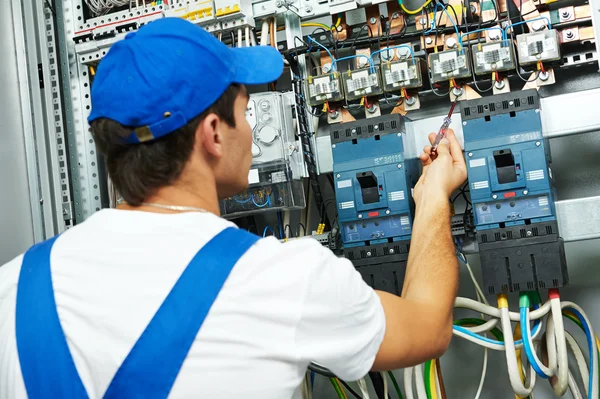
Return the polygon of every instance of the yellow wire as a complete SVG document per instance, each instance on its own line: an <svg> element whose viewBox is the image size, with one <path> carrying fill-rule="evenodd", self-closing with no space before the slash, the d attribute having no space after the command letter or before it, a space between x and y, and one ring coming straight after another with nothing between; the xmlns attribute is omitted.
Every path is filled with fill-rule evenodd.
<svg viewBox="0 0 600 399"><path fill-rule="evenodd" d="M312 22L309 22L301 24L302 27L319 27L323 28L328 31L332 30L332 27L326 25L321 23Z"/></svg>
<svg viewBox="0 0 600 399"><path fill-rule="evenodd" d="M341 17L338 17L338 18L334 27L337 28L341 23Z"/></svg>
<svg viewBox="0 0 600 399"><path fill-rule="evenodd" d="M422 11L422 9L430 4L432 0L427 0L423 5L416 10L408 10L401 1L400 4L400 6L405 13L413 15L416 14Z"/></svg>
<svg viewBox="0 0 600 399"><path fill-rule="evenodd" d="M522 349L518 348L520 349L516 349L516 355L518 368L520 377L522 382L524 383L525 381L525 376L523 371L521 353ZM513 337L515 341L521 339L522 335L520 325L521 324L517 324L514 331ZM515 394L515 398L518 399L522 399L522 398Z"/></svg>
<svg viewBox="0 0 600 399"><path fill-rule="evenodd" d="M335 378L335 379L338 384L343 395L344 399L348 399L344 389L341 383L338 378Z"/></svg>
<svg viewBox="0 0 600 399"><path fill-rule="evenodd" d="M437 379L436 372L436 364L433 360L430 369L430 376L429 374L430 385L431 399L438 399L436 379Z"/></svg>

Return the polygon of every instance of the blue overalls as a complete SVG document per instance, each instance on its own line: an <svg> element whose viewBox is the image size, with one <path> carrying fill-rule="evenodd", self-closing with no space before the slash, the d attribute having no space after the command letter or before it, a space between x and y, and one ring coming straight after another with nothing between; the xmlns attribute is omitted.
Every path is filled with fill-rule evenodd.
<svg viewBox="0 0 600 399"><path fill-rule="evenodd" d="M166 398L170 391L199 330L219 292L237 261L260 238L243 230L232 228L226 228L200 249L186 268L114 376L103 398ZM29 248L24 256L18 284L16 308L16 331L18 354L25 385L29 399L47 398L74 399L89 398L85 388L79 376L58 317L52 283L50 263L50 253L56 237Z"/></svg>

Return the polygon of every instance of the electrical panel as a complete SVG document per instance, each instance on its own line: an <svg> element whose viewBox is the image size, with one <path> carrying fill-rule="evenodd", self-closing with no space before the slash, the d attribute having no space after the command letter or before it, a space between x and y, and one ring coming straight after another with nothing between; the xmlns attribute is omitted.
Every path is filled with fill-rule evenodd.
<svg viewBox="0 0 600 399"><path fill-rule="evenodd" d="M221 201L221 212L223 216L228 218L261 211L304 208L305 204L304 191L302 182L303 170L303 162L293 129L292 105L288 96L281 93L270 92L250 95L246 117L252 129L252 152L253 160L251 169L249 173L249 189L244 193Z"/></svg>
<svg viewBox="0 0 600 399"><path fill-rule="evenodd" d="M506 71L515 69L515 63L512 43L506 39L505 41L501 41L472 46L473 59L474 63L474 72L479 75L489 74L495 71Z"/></svg>
<svg viewBox="0 0 600 399"><path fill-rule="evenodd" d="M519 62L524 65L534 64L541 61L551 62L552 61L556 61L561 60L559 36L557 30L545 30L545 31L519 35L516 38L519 57Z"/></svg>
<svg viewBox="0 0 600 399"><path fill-rule="evenodd" d="M437 53L433 53L429 55L429 62L431 73L431 79L433 83L448 81L449 79L464 78L469 78L471 75L471 70L469 57L469 53L463 49L464 50L450 50Z"/></svg>
<svg viewBox="0 0 600 399"><path fill-rule="evenodd" d="M539 98L535 89L464 102L461 108L468 177L486 294L561 287L568 282L563 241L559 234L554 203L557 199L552 185L551 160L548 144L542 135Z"/></svg>
<svg viewBox="0 0 600 399"><path fill-rule="evenodd" d="M307 101L309 105L314 106L320 105L330 101L339 101L344 99L343 87L341 81L341 74L338 72L334 72L315 76L308 76L306 84L306 92L308 93L308 97Z"/></svg>
<svg viewBox="0 0 600 399"><path fill-rule="evenodd" d="M422 72L425 68L425 63L421 58L413 58L406 60L391 62L382 62L381 67L383 82L383 89L387 92L396 92L400 89L405 88L417 88L423 86L423 81Z"/></svg>
<svg viewBox="0 0 600 399"><path fill-rule="evenodd" d="M353 100L368 96L378 95L382 93L381 85L379 77L379 67L368 67L342 73L342 78L344 85L346 95L346 99L350 101Z"/></svg>
<svg viewBox="0 0 600 399"><path fill-rule="evenodd" d="M417 160L404 158L404 142L405 131L403 118L398 115L388 115L367 120L345 123L333 129L331 135L335 189L338 216L345 256L352 261L367 282L375 288L398 293L401 286L412 228L413 209L412 190L418 176Z"/></svg>

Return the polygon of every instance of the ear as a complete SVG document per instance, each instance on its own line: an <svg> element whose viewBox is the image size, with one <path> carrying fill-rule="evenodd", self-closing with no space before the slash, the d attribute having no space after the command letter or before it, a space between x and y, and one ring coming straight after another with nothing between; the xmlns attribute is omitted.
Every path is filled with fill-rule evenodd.
<svg viewBox="0 0 600 399"><path fill-rule="evenodd" d="M209 113L199 124L196 130L196 143L200 144L206 152L214 157L219 158L223 155L223 138L221 126L222 124L220 118L214 113Z"/></svg>

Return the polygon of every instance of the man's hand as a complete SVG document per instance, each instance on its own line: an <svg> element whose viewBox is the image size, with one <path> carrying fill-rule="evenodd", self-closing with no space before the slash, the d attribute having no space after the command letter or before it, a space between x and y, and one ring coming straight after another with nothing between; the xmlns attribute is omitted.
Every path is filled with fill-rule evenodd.
<svg viewBox="0 0 600 399"><path fill-rule="evenodd" d="M453 130L449 128L445 137L440 143L435 153L431 152L431 145L424 147L424 153L419 156L423 166L423 172L414 190L414 198L418 208L422 201L425 201L433 196L437 198L441 196L445 199L449 198L452 193L463 184L467 176L465 160L460 146ZM436 134L432 132L429 136L430 143L434 142Z"/></svg>

